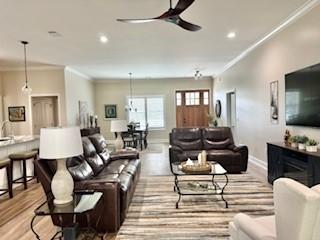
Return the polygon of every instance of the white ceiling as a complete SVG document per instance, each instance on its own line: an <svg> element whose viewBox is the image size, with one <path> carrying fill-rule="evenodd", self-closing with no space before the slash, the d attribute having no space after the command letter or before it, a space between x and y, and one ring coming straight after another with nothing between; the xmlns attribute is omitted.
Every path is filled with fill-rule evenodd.
<svg viewBox="0 0 320 240"><path fill-rule="evenodd" d="M135 78L142 78L149 77L156 78L193 76L196 68L200 68L203 75L214 75L239 54L271 31L308 0L198 0L181 16L186 20L203 27L199 32L188 32L172 24L164 22L158 22L135 25L117 22L116 18L131 18L154 17L159 15L168 9L169 0L45 0L0 0L0 60L0 66L4 62L22 60L23 56L22 46L18 40L26 40L30 42L28 49L28 60L48 64L68 66L92 78L126 78L129 72L133 72ZM47 32L53 29L63 35L58 38L52 38ZM102 34L106 34L109 40L108 44L101 44L98 37ZM229 31L234 31L238 36L234 39L225 38Z"/></svg>

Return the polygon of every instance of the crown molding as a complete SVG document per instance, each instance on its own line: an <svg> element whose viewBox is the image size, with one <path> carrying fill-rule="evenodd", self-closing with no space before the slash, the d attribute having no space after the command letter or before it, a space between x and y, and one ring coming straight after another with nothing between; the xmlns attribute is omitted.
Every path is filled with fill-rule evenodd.
<svg viewBox="0 0 320 240"><path fill-rule="evenodd" d="M84 78L88 80L92 81L94 80L90 77L82 73L77 70L74 69L69 66L66 66L65 69L65 71L68 71L74 74L79 76L80 77Z"/></svg>
<svg viewBox="0 0 320 240"><path fill-rule="evenodd" d="M274 36L279 33L286 28L310 11L320 3L320 0L309 0L300 7L295 11L279 25L275 28L268 34L266 35L248 48L235 58L225 65L223 69L215 75L212 77L215 78L222 74L233 66L248 55L257 48L262 45Z"/></svg>
<svg viewBox="0 0 320 240"><path fill-rule="evenodd" d="M28 71L37 71L54 70L63 70L64 68L64 66L30 66L32 67L28 67ZM0 72L6 72L21 71L25 71L24 67L17 67L1 68L0 66Z"/></svg>

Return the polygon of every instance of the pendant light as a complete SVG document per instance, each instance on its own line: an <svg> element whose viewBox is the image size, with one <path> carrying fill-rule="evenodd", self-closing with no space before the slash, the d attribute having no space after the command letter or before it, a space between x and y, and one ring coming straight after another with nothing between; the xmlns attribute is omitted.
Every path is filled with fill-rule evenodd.
<svg viewBox="0 0 320 240"><path fill-rule="evenodd" d="M137 108L133 106L133 100L132 102L133 97L133 93L132 95L133 90L131 89L133 89L132 84L132 73L129 73L130 85L130 95L129 106L128 104L125 108L126 111L133 112L133 111L137 112Z"/></svg>
<svg viewBox="0 0 320 240"><path fill-rule="evenodd" d="M195 80L199 80L202 79L202 73L201 75L200 70L196 70L194 77Z"/></svg>
<svg viewBox="0 0 320 240"><path fill-rule="evenodd" d="M25 83L21 90L25 94L29 94L33 91L32 90L29 85L28 82L27 67L26 50L26 45L29 43L26 41L21 41L21 45L22 43L24 47L24 62L25 78Z"/></svg>

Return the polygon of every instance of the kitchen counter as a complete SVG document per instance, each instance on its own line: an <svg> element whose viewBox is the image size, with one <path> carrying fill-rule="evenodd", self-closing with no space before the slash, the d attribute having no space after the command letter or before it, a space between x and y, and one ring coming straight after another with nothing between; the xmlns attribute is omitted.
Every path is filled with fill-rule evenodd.
<svg viewBox="0 0 320 240"><path fill-rule="evenodd" d="M5 138L0 138L1 141L0 142L0 148L14 145L19 144L30 142L34 141L39 140L39 136L16 136L12 139L6 140L1 140Z"/></svg>
<svg viewBox="0 0 320 240"><path fill-rule="evenodd" d="M16 153L24 151L33 150L31 149L39 148L39 136L15 136L12 140L8 140L4 141L3 142L4 138L0 138L1 139L0 144L0 159L8 158L8 156L12 153ZM13 177L14 179L18 178L22 176L22 168L20 162L15 162L13 166ZM0 169L0 189L5 188L7 187L6 170L4 169ZM33 161L27 161L27 175L33 175L34 173L34 168ZM14 187L18 186L15 183L13 187Z"/></svg>

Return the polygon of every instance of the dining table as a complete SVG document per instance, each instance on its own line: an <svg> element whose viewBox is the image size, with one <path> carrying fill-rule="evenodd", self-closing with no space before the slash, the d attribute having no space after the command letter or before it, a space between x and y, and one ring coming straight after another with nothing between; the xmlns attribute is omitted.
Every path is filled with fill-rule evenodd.
<svg viewBox="0 0 320 240"><path fill-rule="evenodd" d="M147 129L145 125L142 125L134 127L131 131L131 133L136 134L140 135L139 136L140 142L139 146L140 144L140 149L143 150L143 134L146 133Z"/></svg>

